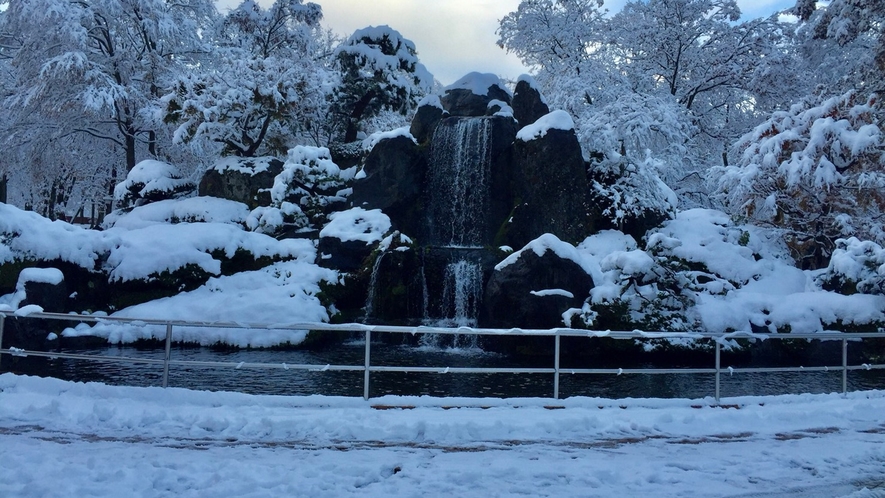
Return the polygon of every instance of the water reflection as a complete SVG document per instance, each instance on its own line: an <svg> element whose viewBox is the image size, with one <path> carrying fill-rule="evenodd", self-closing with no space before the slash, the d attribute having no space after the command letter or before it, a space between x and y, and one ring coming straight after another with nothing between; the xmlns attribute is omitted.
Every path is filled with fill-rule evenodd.
<svg viewBox="0 0 885 498"><path fill-rule="evenodd" d="M308 371L282 368L270 369L178 366L172 365L169 374L169 386L194 389L236 391L254 394L363 396L363 372ZM440 397L553 397L553 374L473 374L372 372L369 395L426 395ZM714 395L715 383L713 374L632 374L616 375L563 373L560 378L560 397L585 396L609 398L644 397L669 398L701 398ZM114 385L159 386L162 382L162 366L155 365L59 359L13 358L3 356L2 370L26 374L50 376L76 381L96 381ZM372 343L372 364L378 366L413 366L502 368L551 367L553 362L546 359L520 360L475 349L449 350L378 344ZM834 370L829 372L723 373L721 377L721 396L731 396L841 392L842 371ZM243 362L255 363L332 365L363 365L364 348L362 343L349 343L336 348L320 351L216 351L205 348L173 349L172 359L177 360L238 363ZM64 352L123 358L163 359L163 349L143 349L125 346L88 350L68 350ZM848 372L848 390L879 389L885 387L885 370Z"/></svg>

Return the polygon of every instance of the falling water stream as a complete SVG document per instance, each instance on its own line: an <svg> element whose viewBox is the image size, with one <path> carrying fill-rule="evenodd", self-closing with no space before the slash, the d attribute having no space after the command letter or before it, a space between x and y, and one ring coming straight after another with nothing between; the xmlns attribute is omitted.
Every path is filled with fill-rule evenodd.
<svg viewBox="0 0 885 498"><path fill-rule="evenodd" d="M434 134L428 178L427 209L430 245L450 249L451 258L444 269L441 303L438 307L425 307L429 310L438 309L438 315L425 314L424 324L450 327L475 326L483 291L483 270L476 251L461 251L457 249L482 248L486 231L485 220L489 205L491 154L491 123L486 117L461 118L439 125ZM423 343L436 347L453 340L453 347L476 347L475 336L443 338L429 335L422 339Z"/></svg>

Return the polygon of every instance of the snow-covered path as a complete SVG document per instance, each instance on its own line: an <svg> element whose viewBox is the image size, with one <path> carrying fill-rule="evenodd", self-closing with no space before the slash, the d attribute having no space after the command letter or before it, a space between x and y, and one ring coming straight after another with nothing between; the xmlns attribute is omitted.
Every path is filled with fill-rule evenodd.
<svg viewBox="0 0 885 498"><path fill-rule="evenodd" d="M836 395L811 395L728 399L729 408L709 407L710 400L613 400L574 398L555 403L541 399L480 399L376 398L367 403L360 399L325 397L282 397L188 391L180 389L114 387L0 374L0 496L444 496L768 496L885 497L885 391ZM380 409L394 405L408 408Z"/></svg>

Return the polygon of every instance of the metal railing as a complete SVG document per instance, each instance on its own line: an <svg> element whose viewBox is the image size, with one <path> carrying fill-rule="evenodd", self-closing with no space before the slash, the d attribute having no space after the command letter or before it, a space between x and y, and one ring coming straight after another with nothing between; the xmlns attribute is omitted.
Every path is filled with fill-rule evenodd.
<svg viewBox="0 0 885 498"><path fill-rule="evenodd" d="M315 372L340 371L363 371L363 398L369 400L371 372L479 374L553 374L553 399L560 399L560 374L709 374L715 376L715 400L718 405L721 398L721 377L723 370L730 375L738 373L817 372L842 371L842 394L848 391L848 372L860 370L885 370L885 364L848 365L848 343L852 341L885 337L885 332L847 333L832 331L813 333L760 334L743 332L723 333L690 332L600 331L563 328L547 329L490 329L465 327L449 328L422 326L412 327L406 326L312 323L268 324L125 318L118 317L37 312L21 316L12 311L0 311L0 344L2 344L5 321L10 317L17 319L43 319L85 323L94 323L165 326L165 351L163 360L125 357L103 357L94 355L26 350L13 347L0 351L0 362L3 355L60 358L106 362L137 363L162 365L162 387L168 387L169 366L252 368L299 370ZM363 333L365 342L364 364L360 365L261 363L172 360L173 327L189 327L340 332ZM500 368L432 366L377 366L371 364L372 333L510 336L536 337L537 336L554 337L554 361L551 368ZM634 339L642 340L684 338L711 341L715 346L714 367L708 368L560 368L562 337L606 338L627 340ZM736 339L841 341L841 365L808 367L778 367L722 368L721 359L722 346L726 341Z"/></svg>

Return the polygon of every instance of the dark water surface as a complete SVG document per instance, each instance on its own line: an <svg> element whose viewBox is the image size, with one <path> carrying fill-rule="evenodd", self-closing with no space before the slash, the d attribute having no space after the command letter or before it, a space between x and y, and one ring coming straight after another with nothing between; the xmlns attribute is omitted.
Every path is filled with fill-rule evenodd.
<svg viewBox="0 0 885 498"><path fill-rule="evenodd" d="M169 386L203 390L234 391L256 394L363 396L363 372L309 371L278 368L273 369L235 368L240 362L254 363L336 365L364 365L364 343L354 342L321 351L278 351L272 350L218 351L207 348L172 348L172 360L231 362L227 367L170 366ZM370 396L395 395L427 395L441 397L553 397L553 374L475 374L371 372ZM570 374L564 368L560 378L560 397L581 396L612 398L641 397L674 398L701 398L715 395L714 374ZM19 358L2 355L0 370L35 375L50 376L73 381L95 381L115 385L140 386L158 386L162 384L162 365L139 364L66 359ZM475 349L444 349L372 343L371 365L402 366L516 368L553 368L552 359L518 359ZM730 373L725 369L721 375L721 396L736 396L839 392L842 388L842 370L824 372ZM161 360L165 354L162 348L112 347L84 350L63 350L68 353ZM849 371L848 390L885 389L885 370ZM668 365L640 365L647 367L668 367ZM702 367L713 367L712 354L709 364Z"/></svg>

